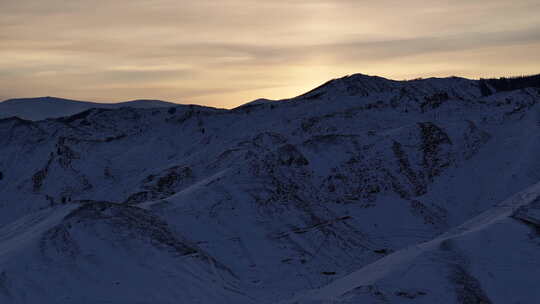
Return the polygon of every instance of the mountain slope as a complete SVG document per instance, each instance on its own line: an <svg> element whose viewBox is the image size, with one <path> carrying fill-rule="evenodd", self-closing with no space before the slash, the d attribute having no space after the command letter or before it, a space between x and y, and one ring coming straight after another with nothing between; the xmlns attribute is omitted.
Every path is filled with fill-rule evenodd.
<svg viewBox="0 0 540 304"><path fill-rule="evenodd" d="M72 100L50 97L41 97L37 98L12 99L0 102L0 119L14 116L28 120L41 120L49 118L55 118L68 116L93 108L103 108L110 109L124 107L143 108L166 107L174 106L177 104L155 100L138 100L116 103L98 103Z"/></svg>
<svg viewBox="0 0 540 304"><path fill-rule="evenodd" d="M286 302L295 303L356 303L361 302L378 303L399 302L406 299L419 303L533 303L540 297L540 293L535 290L533 281L540 273L537 260L529 260L523 257L536 257L539 238L540 183L537 183L450 231L427 242L408 247L391 254L319 289Z"/></svg>
<svg viewBox="0 0 540 304"><path fill-rule="evenodd" d="M0 295L5 302L32 303L24 297L40 297L42 303L58 303L55 294L33 290L59 291L64 278L70 278L70 300L97 302L110 297L115 304L136 299L94 282L98 276L142 292L135 295L141 303L168 303L184 294L203 303L225 302L236 303L275 303L317 288L354 277L354 272L381 263L411 246L432 241L493 207L493 205L540 181L540 162L535 153L540 147L539 91L535 86L482 94L483 82L458 78L430 79L400 82L360 74L332 81L301 96L289 100L259 102L228 110L191 106L145 109L92 109L68 117L32 122L14 118L0 120L0 226L11 233L25 255L10 254L0 265L9 275L4 281L9 291ZM521 245L534 263L540 257L522 242L530 228L507 217L513 232L500 243ZM362 287L350 295L352 302L380 288L388 303L401 303L403 296L393 296L398 288L419 287L395 284L387 290L374 281L374 287ZM444 295L449 303L460 303L459 293L442 291L457 286L442 276L433 275L430 295ZM55 273L59 281L33 280L24 267L30 261ZM183 259L171 254L171 245L190 248L204 259ZM164 244L139 229L156 223L171 242ZM44 259L57 248L81 248L72 263L66 256ZM456 270L468 282L488 284L470 268ZM45 256L37 249L52 228L63 232L46 246ZM473 253L452 251L449 258L468 258L490 254L476 247ZM86 270L89 264L84 252L98 258L97 271L91 275ZM485 287L479 296L489 299L508 299ZM431 264L433 272L447 271L447 263ZM421 282L422 272L411 272L410 282ZM160 264L173 269L169 283ZM44 217L47 229L28 219ZM524 299L534 299L536 294L524 287ZM175 291L170 285L188 283L185 290ZM115 256L126 256L131 254L117 268ZM131 279L112 279L127 270ZM349 301L340 292L330 300ZM13 248L12 241L2 241L0 248ZM151 263L141 266L148 253ZM151 285L140 287L146 276ZM392 271L387 278L400 280ZM32 285L31 293L22 287ZM22 242L32 235L34 241ZM73 212L83 217L68 216Z"/></svg>
<svg viewBox="0 0 540 304"><path fill-rule="evenodd" d="M180 298L191 303L227 302L221 299L236 299L232 303L247 299L234 291L234 279L225 267L206 255L194 245L188 243L169 230L168 225L149 213L139 208L102 202L96 202L54 207L26 216L0 230L2 249L0 256L2 290L0 297L7 303L33 303L47 301L51 303L135 303L177 303ZM200 289L209 289L200 294ZM170 290L163 294L162 289Z"/></svg>

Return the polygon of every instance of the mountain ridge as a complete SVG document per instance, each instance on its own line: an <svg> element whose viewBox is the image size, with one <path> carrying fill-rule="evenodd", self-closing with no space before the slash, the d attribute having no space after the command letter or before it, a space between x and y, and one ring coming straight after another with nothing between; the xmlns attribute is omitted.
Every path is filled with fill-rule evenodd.
<svg viewBox="0 0 540 304"><path fill-rule="evenodd" d="M322 297L306 298L302 295L347 278L374 263L385 264L385 257L433 240L487 211L494 210L494 205L540 182L540 163L535 153L540 147L540 92L535 88L493 91L491 95L483 95L479 81L456 79L413 81L405 85L376 81L358 83L354 77L317 88L306 96L280 101L266 101L229 110L191 105L157 108L90 109L67 117L35 121L11 118L0 120L0 300L11 303L131 302L173 304L181 298L194 303L275 303L296 298L302 303L358 303L445 303L510 302L514 293L524 302L535 302L539 297L529 282L539 258L535 229L537 206L534 202L478 234L455 238L403 266L411 271L398 271L366 286L357 285L329 299ZM193 248L188 255L178 254L175 248ZM510 271L514 269L531 274L521 278ZM66 213L83 210L66 219ZM520 258L520 251L526 252L528 259Z"/></svg>
<svg viewBox="0 0 540 304"><path fill-rule="evenodd" d="M102 103L74 100L48 96L46 97L24 98L8 99L0 103L0 119L15 116L28 120L41 120L49 118L55 118L72 115L93 108L107 108L130 107L140 108L163 107L167 107L176 106L177 104L167 102L158 100L151 100L143 99L114 103Z"/></svg>

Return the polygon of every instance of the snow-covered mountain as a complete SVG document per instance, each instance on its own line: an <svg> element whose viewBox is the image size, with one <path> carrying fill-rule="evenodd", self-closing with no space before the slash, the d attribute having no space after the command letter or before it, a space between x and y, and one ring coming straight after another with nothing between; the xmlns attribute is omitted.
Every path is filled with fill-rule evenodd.
<svg viewBox="0 0 540 304"><path fill-rule="evenodd" d="M177 104L156 100L138 100L116 103L99 103L73 100L51 97L39 97L35 98L9 99L0 103L0 118L17 117L28 120L41 120L49 118L55 118L72 115L93 108L119 108L123 107L144 108L167 107L174 106Z"/></svg>
<svg viewBox="0 0 540 304"><path fill-rule="evenodd" d="M0 120L0 303L461 303L539 303L540 297L534 283L540 269L539 230L540 160L535 153L540 147L540 86L536 77L499 80L473 80L453 78L396 81L358 74L331 81L299 97L285 100L254 102L229 110L192 106L144 108L91 109L70 116L38 121L10 118Z"/></svg>

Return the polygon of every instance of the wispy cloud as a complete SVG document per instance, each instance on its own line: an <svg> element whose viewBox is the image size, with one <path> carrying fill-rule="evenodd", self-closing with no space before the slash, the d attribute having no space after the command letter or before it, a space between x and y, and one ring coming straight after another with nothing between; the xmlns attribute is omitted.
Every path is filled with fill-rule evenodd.
<svg viewBox="0 0 540 304"><path fill-rule="evenodd" d="M83 1L79 0L3 0L0 4L0 94L7 97L41 95L52 95L83 99L120 100L139 98L158 98L230 107L257 97L283 98L298 94L330 78L356 72L362 72L398 78L425 76L442 76L449 73L472 77L532 73L540 71L540 3L531 0L505 1L500 0L408 1L384 0L373 2L346 0L273 1L235 0L214 1L150 0Z"/></svg>

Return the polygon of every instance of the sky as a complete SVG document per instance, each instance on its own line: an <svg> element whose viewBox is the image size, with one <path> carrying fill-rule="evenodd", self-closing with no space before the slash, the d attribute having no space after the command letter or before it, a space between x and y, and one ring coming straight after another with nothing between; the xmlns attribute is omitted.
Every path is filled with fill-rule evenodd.
<svg viewBox="0 0 540 304"><path fill-rule="evenodd" d="M258 98L280 99L296 96L330 79L356 73L376 75L399 80L426 77L462 76L471 78L508 76L540 73L540 0L432 0L428 1L294 0L257 1L249 0L30 0L0 0L0 100L16 97L52 96L103 102L112 102L139 99L155 99L230 108Z"/></svg>

